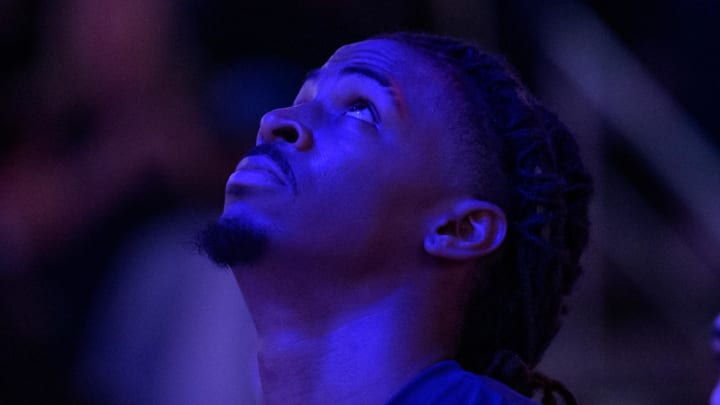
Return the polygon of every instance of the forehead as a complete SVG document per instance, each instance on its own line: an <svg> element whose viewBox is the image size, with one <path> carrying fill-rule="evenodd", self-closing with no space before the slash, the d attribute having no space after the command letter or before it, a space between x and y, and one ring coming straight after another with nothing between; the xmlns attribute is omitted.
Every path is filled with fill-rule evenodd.
<svg viewBox="0 0 720 405"><path fill-rule="evenodd" d="M351 72L360 74L371 78L392 92L403 106L420 114L426 114L429 107L436 114L441 106L450 107L449 103L452 97L448 97L449 83L442 71L436 67L424 56L410 47L394 40L384 39L371 39L343 46L336 51L321 68L311 73L307 79L316 79Z"/></svg>
<svg viewBox="0 0 720 405"><path fill-rule="evenodd" d="M367 67L381 73L396 84L404 86L417 86L428 83L428 76L439 73L431 67L428 60L413 50L408 46L392 40L384 39L372 39L343 46L336 51L323 66L323 70L334 70L349 66Z"/></svg>
<svg viewBox="0 0 720 405"><path fill-rule="evenodd" d="M392 71L401 66L402 62L411 59L419 59L419 57L406 46L392 40L380 39L372 39L342 46L333 54L324 66L330 68L336 65L355 63L365 63Z"/></svg>

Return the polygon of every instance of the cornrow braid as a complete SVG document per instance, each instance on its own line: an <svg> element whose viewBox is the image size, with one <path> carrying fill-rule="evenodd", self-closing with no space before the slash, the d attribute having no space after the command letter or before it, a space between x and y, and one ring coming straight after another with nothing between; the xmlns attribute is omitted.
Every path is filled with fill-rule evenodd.
<svg viewBox="0 0 720 405"><path fill-rule="evenodd" d="M566 404L575 404L575 399L565 387L533 370L558 330L566 308L564 301L581 273L580 256L587 244L589 231L588 206L592 188L591 178L583 166L577 145L568 129L551 113L538 103L504 61L460 40L427 34L411 33L394 33L377 37L396 41L418 51L449 74L449 78L463 97L461 110L467 134L461 134L461 142L469 145L475 164L484 179L478 179L477 197L493 200L504 209L510 225L508 235L503 247L488 260L481 260L483 282L477 282L468 306L457 359L467 370L496 378L527 396L539 393L544 404L557 404L556 395Z"/></svg>

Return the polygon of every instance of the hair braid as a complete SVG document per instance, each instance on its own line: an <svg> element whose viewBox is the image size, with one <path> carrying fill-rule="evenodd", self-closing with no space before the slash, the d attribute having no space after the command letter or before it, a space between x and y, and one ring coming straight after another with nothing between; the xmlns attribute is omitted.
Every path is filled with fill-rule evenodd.
<svg viewBox="0 0 720 405"><path fill-rule="evenodd" d="M578 147L569 131L555 116L538 103L503 60L456 39L418 33L395 33L380 37L397 41L419 51L446 71L464 99L463 114L469 134L462 140L474 150L475 161L497 162L503 172L496 176L488 162L479 171L484 177L497 177L492 179L478 179L478 197L494 199L505 211L510 223L507 239L500 251L482 263L484 280L470 297L458 358L466 369L497 378L526 395L541 391L544 404L556 404L555 393L566 403L576 403L571 393L559 383L533 371L559 327L566 308L563 300L570 292L581 271L579 260L588 240L588 204L592 189L591 180L580 159Z"/></svg>

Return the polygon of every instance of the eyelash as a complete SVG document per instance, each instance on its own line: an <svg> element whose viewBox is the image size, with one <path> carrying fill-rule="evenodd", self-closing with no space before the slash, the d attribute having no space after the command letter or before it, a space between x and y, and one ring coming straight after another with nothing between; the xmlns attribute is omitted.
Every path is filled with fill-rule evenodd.
<svg viewBox="0 0 720 405"><path fill-rule="evenodd" d="M363 97L358 98L353 100L349 105L348 110L349 112L362 110L367 108L371 115L372 119L374 123L380 123L379 115L374 104L367 99Z"/></svg>

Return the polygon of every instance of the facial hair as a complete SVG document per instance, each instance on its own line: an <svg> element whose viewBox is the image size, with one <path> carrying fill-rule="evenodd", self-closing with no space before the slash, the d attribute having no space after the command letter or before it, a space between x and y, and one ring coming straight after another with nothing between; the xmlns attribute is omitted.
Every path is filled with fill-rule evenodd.
<svg viewBox="0 0 720 405"><path fill-rule="evenodd" d="M267 235L255 226L245 221L235 219L221 218L219 220L206 226L196 237L196 243L200 251L206 255L217 265L223 267L232 267L238 265L246 265L256 263L266 250L268 243Z"/></svg>

